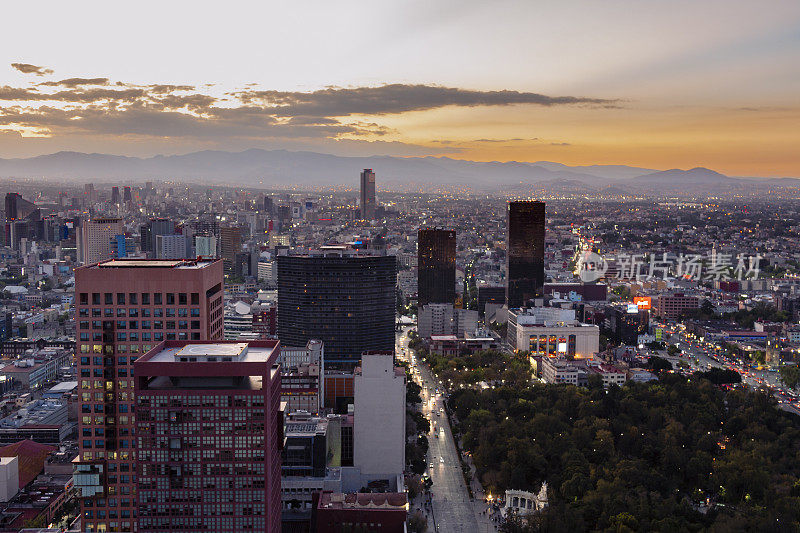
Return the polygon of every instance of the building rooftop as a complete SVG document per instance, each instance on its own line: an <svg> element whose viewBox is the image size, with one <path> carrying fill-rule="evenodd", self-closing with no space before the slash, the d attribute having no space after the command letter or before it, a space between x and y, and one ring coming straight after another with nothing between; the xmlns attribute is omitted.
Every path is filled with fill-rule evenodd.
<svg viewBox="0 0 800 533"><path fill-rule="evenodd" d="M371 509L404 510L407 502L407 497L405 493L353 493L349 494L333 493L325 491L321 494L318 507L326 509Z"/></svg>
<svg viewBox="0 0 800 533"><path fill-rule="evenodd" d="M213 343L191 344L165 348L147 358L146 362L157 363L182 362L217 362L267 362L271 358L274 346L265 347L249 345L248 343L234 342L236 343Z"/></svg>
<svg viewBox="0 0 800 533"><path fill-rule="evenodd" d="M148 259L129 258L125 259L114 259L102 262L92 266L89 268L165 268L188 269L197 269L204 268L213 263L213 261L177 260L156 260Z"/></svg>

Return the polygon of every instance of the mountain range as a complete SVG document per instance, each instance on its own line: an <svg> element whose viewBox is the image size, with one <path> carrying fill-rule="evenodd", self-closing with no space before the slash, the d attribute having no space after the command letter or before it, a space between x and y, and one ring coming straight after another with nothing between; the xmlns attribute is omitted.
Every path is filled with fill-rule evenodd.
<svg viewBox="0 0 800 533"><path fill-rule="evenodd" d="M733 190L766 190L800 187L800 178L734 178L706 168L659 170L620 165L570 166L553 162L480 162L440 157L396 157L390 156L346 157L314 152L252 149L241 152L203 151L186 154L143 158L93 153L64 152L19 159L0 159L0 178L40 178L88 181L119 180L172 180L200 183L248 186L267 188L299 188L357 186L359 172L364 168L374 168L380 188L398 190L422 190L468 188L478 191L569 191L582 194L602 193L619 194L708 194L721 187L726 192Z"/></svg>

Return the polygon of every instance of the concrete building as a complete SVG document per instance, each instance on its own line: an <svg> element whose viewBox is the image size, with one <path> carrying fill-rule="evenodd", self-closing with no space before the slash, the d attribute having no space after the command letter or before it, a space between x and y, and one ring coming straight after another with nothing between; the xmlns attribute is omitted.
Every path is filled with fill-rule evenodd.
<svg viewBox="0 0 800 533"><path fill-rule="evenodd" d="M533 308L520 310L508 310L508 321L507 342L516 351L529 351L533 355L546 355L550 357L590 358L599 351L599 326L579 323L574 317L574 311L570 309L550 308Z"/></svg>
<svg viewBox="0 0 800 533"><path fill-rule="evenodd" d="M160 259L175 260L189 258L193 256L189 239L185 236L181 234L171 234L167 235L156 235L155 256Z"/></svg>
<svg viewBox="0 0 800 533"><path fill-rule="evenodd" d="M673 294L664 294L658 295L653 303L654 310L654 314L664 319L674 320L678 318L687 311L692 309L696 309L700 307L700 298L696 296L688 296L682 293L675 293Z"/></svg>
<svg viewBox="0 0 800 533"><path fill-rule="evenodd" d="M68 406L66 401L51 399L45 400L35 400L26 404L16 412L0 421L0 444L10 444L25 439L44 444L58 444L67 438L74 431L75 423L68 421Z"/></svg>
<svg viewBox="0 0 800 533"><path fill-rule="evenodd" d="M236 255L242 251L242 237L241 228L235 226L231 227L220 227L219 256L222 258L225 272L228 275L232 275L234 271L234 267L236 262Z"/></svg>
<svg viewBox="0 0 800 533"><path fill-rule="evenodd" d="M313 532L322 533L338 533L344 531L379 531L387 533L404 533L406 529L408 499L406 493L356 493L344 494L325 491L315 496L317 500L312 521Z"/></svg>
<svg viewBox="0 0 800 533"><path fill-rule="evenodd" d="M282 347L279 361L282 376L281 385L281 401L286 402L287 412L304 411L315 414L320 412L323 406L325 374L324 359L324 344L317 340L310 340L305 347Z"/></svg>
<svg viewBox="0 0 800 533"><path fill-rule="evenodd" d="M19 491L19 462L17 457L2 457L0 460L0 502L7 502L13 498Z"/></svg>
<svg viewBox="0 0 800 533"><path fill-rule="evenodd" d="M138 515L138 531L142 533L185 530L214 532L261 531L276 533L280 532L280 456L283 439L283 419L280 401L279 341L233 342L187 342L165 341L136 361L136 463Z"/></svg>
<svg viewBox="0 0 800 533"><path fill-rule="evenodd" d="M429 338L440 335L455 335L462 338L468 333L474 333L477 327L478 317L478 312L474 310L460 309L455 309L452 304L440 304L432 303L421 307L418 312L418 332L421 338Z"/></svg>
<svg viewBox="0 0 800 533"><path fill-rule="evenodd" d="M83 531L94 532L115 528L119 531L133 531L135 519L134 447L134 395L133 362L164 340L188 341L192 340L221 339L223 332L223 278L221 261L179 261L128 259L108 261L75 269L76 356L81 408L78 431L89 438L80 440L80 461L76 466L75 485L82 499Z"/></svg>
<svg viewBox="0 0 800 533"><path fill-rule="evenodd" d="M356 369L354 378L354 466L359 469L363 479L396 479L405 470L405 397L406 393L405 372L402 368L394 366L394 356L392 352L368 352L363 354L360 368Z"/></svg>
<svg viewBox="0 0 800 533"><path fill-rule="evenodd" d="M116 253L116 236L124 234L124 226L122 220L117 218L97 218L97 219L81 221L77 234L78 257L81 264L89 265L114 258Z"/></svg>

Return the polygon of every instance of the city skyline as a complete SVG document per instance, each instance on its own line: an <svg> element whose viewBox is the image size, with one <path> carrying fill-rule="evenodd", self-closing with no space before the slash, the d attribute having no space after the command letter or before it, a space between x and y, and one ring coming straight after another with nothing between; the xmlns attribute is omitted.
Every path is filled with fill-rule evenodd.
<svg viewBox="0 0 800 533"><path fill-rule="evenodd" d="M619 1L607 3L571 2L552 7L507 3L503 9L469 2L456 6L313 4L280 14L282 25L266 35L254 27L271 14L269 6L253 8L251 17L239 17L235 8L212 19L221 26L238 27L232 39L200 39L213 29L210 17L171 5L159 19L127 14L128 27L112 21L115 12L85 17L53 3L51 19L42 22L46 39L26 40L24 24L5 33L0 63L0 157L23 157L67 150L144 156L181 153L205 149L283 148L349 155L433 155L480 161L555 161L567 164L624 164L658 169L708 167L733 176L800 176L795 148L800 138L795 128L800 110L796 96L800 78L795 67L800 48L795 29L800 16L800 6L774 1L773 8L742 2L705 2L638 6ZM148 27L161 37L145 44L127 33ZM349 28L374 28L376 35L367 51L360 33ZM79 52L95 39L105 42L91 56ZM9 18L26 19L25 7L9 6Z"/></svg>

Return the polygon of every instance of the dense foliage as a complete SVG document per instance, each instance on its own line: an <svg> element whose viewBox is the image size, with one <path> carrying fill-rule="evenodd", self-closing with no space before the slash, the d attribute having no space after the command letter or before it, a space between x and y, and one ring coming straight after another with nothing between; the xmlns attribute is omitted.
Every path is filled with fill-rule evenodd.
<svg viewBox="0 0 800 533"><path fill-rule="evenodd" d="M800 418L776 409L775 400L765 393L743 389L723 390L704 379L662 373L660 382L602 389L559 385L455 391L449 400L466 448L471 451L484 487L496 494L508 488L536 491L544 480L549 484L550 507L527 523L511 522L507 529L522 531L606 530L613 531L797 531L800 525Z"/></svg>
<svg viewBox="0 0 800 533"><path fill-rule="evenodd" d="M420 348L417 353L427 362L432 370L444 383L448 383L452 389L460 385L471 386L483 382L490 384L500 383L504 382L513 386L526 386L530 380L531 375L530 364L527 357L516 355L494 350L479 351L472 354L452 355L437 355Z"/></svg>

